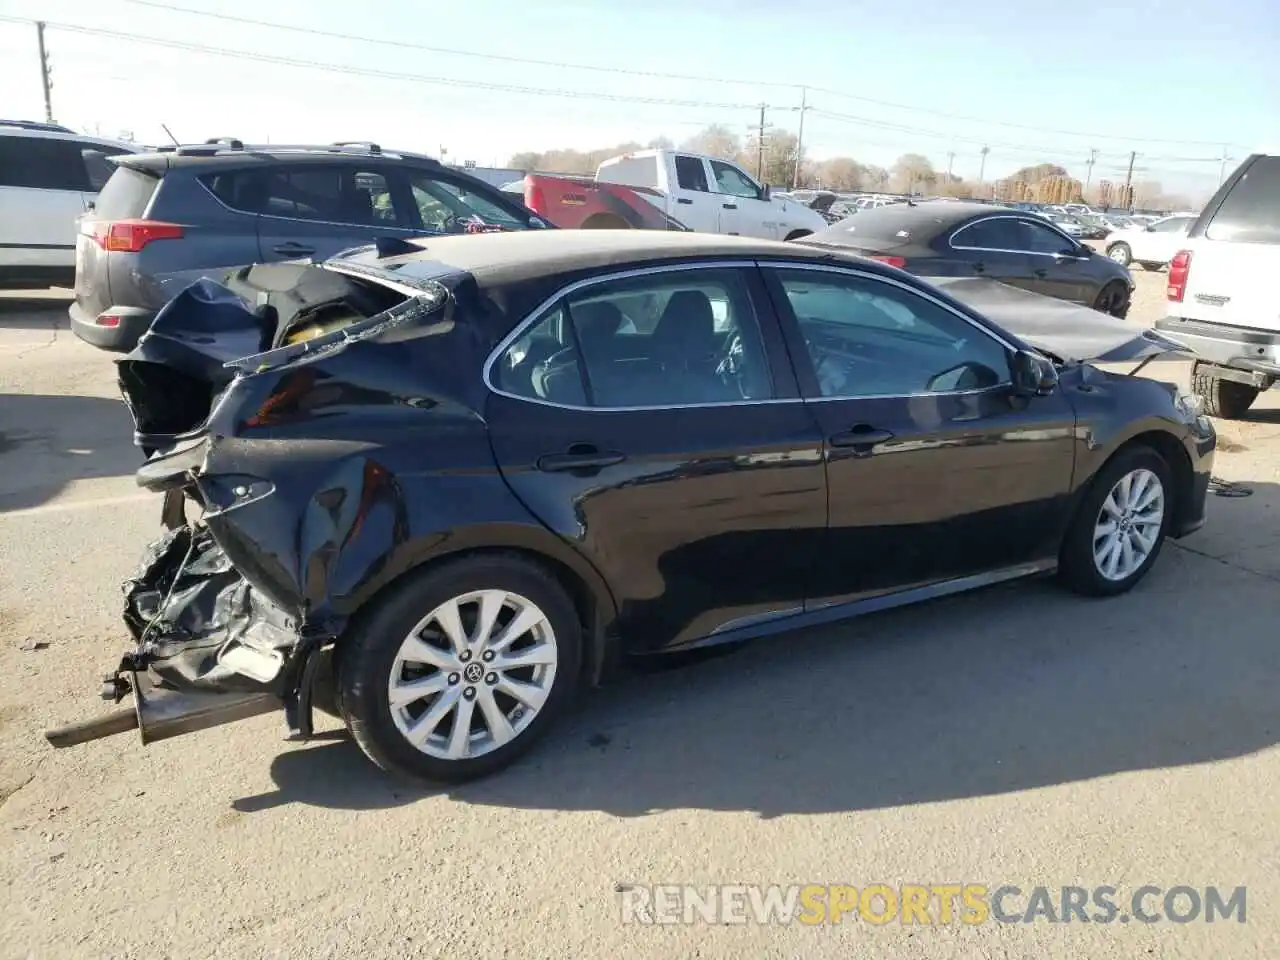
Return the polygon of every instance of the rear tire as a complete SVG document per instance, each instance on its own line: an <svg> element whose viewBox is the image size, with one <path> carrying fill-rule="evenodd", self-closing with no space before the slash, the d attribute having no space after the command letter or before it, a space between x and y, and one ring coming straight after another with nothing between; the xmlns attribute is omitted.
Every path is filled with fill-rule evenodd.
<svg viewBox="0 0 1280 960"><path fill-rule="evenodd" d="M1165 267L1165 263L1146 261L1142 261L1140 264L1144 270L1152 272L1157 272Z"/></svg>
<svg viewBox="0 0 1280 960"><path fill-rule="evenodd" d="M1166 538L1175 507L1172 473L1166 461L1155 451L1143 444L1122 449L1099 471L1082 498L1060 550L1060 576L1068 587L1081 595L1103 597L1125 593L1138 583L1153 566Z"/></svg>
<svg viewBox="0 0 1280 960"><path fill-rule="evenodd" d="M526 754L573 698L580 673L583 628L565 589L548 571L515 555L496 553L469 555L407 577L355 623L342 642L338 683L342 713L354 738L366 756L385 771L420 780L459 783L492 774ZM523 618L509 638L506 627Z"/></svg>
<svg viewBox="0 0 1280 960"><path fill-rule="evenodd" d="M1123 266L1128 266L1132 261L1132 254L1131 249L1126 243L1117 243L1110 246L1106 249L1106 255L1115 262Z"/></svg>
<svg viewBox="0 0 1280 960"><path fill-rule="evenodd" d="M1191 384L1192 392L1202 397L1204 401L1204 412L1208 415L1224 419L1238 419L1246 414L1259 395L1259 389L1251 386L1223 379L1201 371L1198 364L1192 371Z"/></svg>

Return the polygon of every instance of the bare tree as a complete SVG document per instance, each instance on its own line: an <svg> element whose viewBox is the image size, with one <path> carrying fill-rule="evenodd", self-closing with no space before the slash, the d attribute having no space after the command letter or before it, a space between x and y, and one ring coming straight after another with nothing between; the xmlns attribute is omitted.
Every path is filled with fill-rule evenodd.
<svg viewBox="0 0 1280 960"><path fill-rule="evenodd" d="M679 148L691 152L705 154L710 156L736 160L742 152L742 140L726 126L719 124L713 124L683 141Z"/></svg>
<svg viewBox="0 0 1280 960"><path fill-rule="evenodd" d="M928 158L920 154L908 153L899 157L893 166L891 182L896 191L907 193L930 188L936 181L938 176Z"/></svg>

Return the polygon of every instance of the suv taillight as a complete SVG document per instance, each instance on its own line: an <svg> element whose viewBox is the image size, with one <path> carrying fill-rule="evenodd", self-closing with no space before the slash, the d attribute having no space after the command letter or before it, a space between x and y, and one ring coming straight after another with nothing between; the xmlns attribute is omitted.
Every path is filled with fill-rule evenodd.
<svg viewBox="0 0 1280 960"><path fill-rule="evenodd" d="M149 243L156 240L181 238L184 234L184 227L175 224L137 219L95 222L92 227L92 236L96 243L106 251L135 253L140 251Z"/></svg>
<svg viewBox="0 0 1280 960"><path fill-rule="evenodd" d="M1187 250L1181 250L1174 255L1169 266L1166 293L1168 301L1182 302L1185 296L1192 256L1191 252Z"/></svg>

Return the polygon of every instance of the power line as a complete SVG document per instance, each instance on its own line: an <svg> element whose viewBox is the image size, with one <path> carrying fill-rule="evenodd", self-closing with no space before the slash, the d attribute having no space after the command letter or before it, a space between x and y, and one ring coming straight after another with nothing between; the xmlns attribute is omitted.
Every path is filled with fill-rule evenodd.
<svg viewBox="0 0 1280 960"><path fill-rule="evenodd" d="M839 98L891 108L934 115L964 121L1059 135L1139 143L1221 147L1221 141L1178 140L1064 130L955 114L934 109L886 101L827 88L797 83L652 71L488 53L349 34L198 9L156 0L121 0L140 6L237 23L336 39L495 61L643 77L785 89L802 92L805 88Z"/></svg>
<svg viewBox="0 0 1280 960"><path fill-rule="evenodd" d="M344 74L437 85L546 96L672 106L741 110L758 109L758 103L738 103L688 100L525 86L364 68L205 45L105 29L45 21L47 27L84 35L97 36L206 54ZM0 21L23 23L30 21L0 14Z"/></svg>

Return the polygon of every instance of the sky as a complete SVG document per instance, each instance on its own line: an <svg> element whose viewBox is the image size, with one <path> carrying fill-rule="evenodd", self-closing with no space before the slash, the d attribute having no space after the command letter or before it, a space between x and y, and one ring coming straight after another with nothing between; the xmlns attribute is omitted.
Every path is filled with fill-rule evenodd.
<svg viewBox="0 0 1280 960"><path fill-rule="evenodd" d="M1250 150L1280 144L1280 3L1270 0L1031 3L996 0L913 0L907 3L817 0L794 6L750 0L596 0L447 0L365 0L0 0L0 118L44 118L34 19L45 20L55 120L81 131L169 143L163 123L184 143L221 135L274 143L364 140L489 165L503 165L514 152L568 147L587 149L666 135L677 142L714 122L746 136L761 114L776 129L797 131L803 111L805 154L818 160L839 154L888 167L903 152L918 152L961 177L995 179L1029 163L1059 162L1078 178L1123 180L1133 150L1135 180L1158 180L1168 190L1204 195Z"/></svg>

